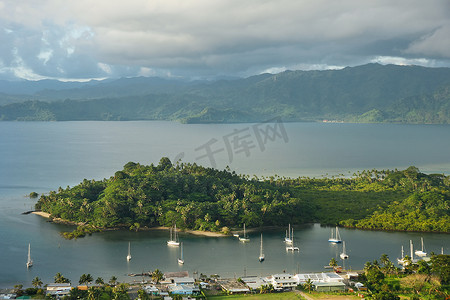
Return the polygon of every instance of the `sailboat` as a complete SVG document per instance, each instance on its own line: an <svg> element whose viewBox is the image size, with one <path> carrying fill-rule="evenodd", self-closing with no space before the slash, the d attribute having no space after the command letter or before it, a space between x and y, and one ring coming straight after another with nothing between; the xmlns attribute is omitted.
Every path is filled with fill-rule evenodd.
<svg viewBox="0 0 450 300"><path fill-rule="evenodd" d="M293 228L292 230L292 234L290 238L291 238L292 242L291 246L288 246L286 247L286 251L299 251L299 247L294 246L294 239Z"/></svg>
<svg viewBox="0 0 450 300"><path fill-rule="evenodd" d="M33 266L33 260L31 258L31 247L29 242L28 251L28 256L26 264L27 268L29 268L29 267Z"/></svg>
<svg viewBox="0 0 450 300"><path fill-rule="evenodd" d="M131 251L130 246L130 241L129 243L128 250L128 254L126 258L128 262L129 261L130 261L132 257L131 258L131 254L130 249Z"/></svg>
<svg viewBox="0 0 450 300"><path fill-rule="evenodd" d="M345 240L343 243L343 251L340 255L341 259L348 259L349 256L346 254Z"/></svg>
<svg viewBox="0 0 450 300"><path fill-rule="evenodd" d="M168 241L167 242L168 245L173 246L179 246L180 244L178 240L176 228L176 223L174 226L173 232L171 227L170 232L170 240Z"/></svg>
<svg viewBox="0 0 450 300"><path fill-rule="evenodd" d="M401 258L398 258L397 260L399 265L403 265L405 264L405 260L404 251L403 245L402 244L401 251Z"/></svg>
<svg viewBox="0 0 450 300"><path fill-rule="evenodd" d="M285 243L290 244L292 244L291 231L290 225L289 223L289 227L287 231L286 232Z"/></svg>
<svg viewBox="0 0 450 300"><path fill-rule="evenodd" d="M244 242L249 242L250 240L246 234L245 223L244 224L244 232L243 237L239 237L239 241Z"/></svg>
<svg viewBox="0 0 450 300"><path fill-rule="evenodd" d="M261 235L261 241L260 250L259 261L261 262L265 260L265 256L263 252L263 242L262 233Z"/></svg>
<svg viewBox="0 0 450 300"><path fill-rule="evenodd" d="M333 229L331 229L331 235L328 241L332 243L340 243L342 242L339 232L338 228L336 225L335 232L334 234Z"/></svg>
<svg viewBox="0 0 450 300"><path fill-rule="evenodd" d="M178 263L180 264L184 264L183 248L183 243L181 243L181 254L179 259L178 257Z"/></svg>
<svg viewBox="0 0 450 300"><path fill-rule="evenodd" d="M417 250L413 253L416 253L414 254L420 257L424 257L428 254L425 252L424 251L423 237L421 237L421 246L422 246L421 250Z"/></svg>

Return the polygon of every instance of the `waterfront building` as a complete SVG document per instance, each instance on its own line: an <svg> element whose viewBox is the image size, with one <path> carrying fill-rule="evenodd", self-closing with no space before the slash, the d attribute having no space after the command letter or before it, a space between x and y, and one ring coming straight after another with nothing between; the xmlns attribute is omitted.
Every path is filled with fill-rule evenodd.
<svg viewBox="0 0 450 300"><path fill-rule="evenodd" d="M296 278L292 275L283 273L284 274L275 274L268 277L267 276L267 281L272 284L275 290L286 290L294 288L298 285L298 282Z"/></svg>
<svg viewBox="0 0 450 300"><path fill-rule="evenodd" d="M57 299L62 298L67 295L69 295L72 288L70 284L71 283L51 283L47 285L46 291L46 295L56 296Z"/></svg>

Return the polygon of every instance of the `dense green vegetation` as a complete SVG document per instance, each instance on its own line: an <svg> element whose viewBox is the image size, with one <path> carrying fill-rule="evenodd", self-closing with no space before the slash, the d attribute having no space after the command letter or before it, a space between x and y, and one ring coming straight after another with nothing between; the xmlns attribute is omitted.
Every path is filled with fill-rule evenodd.
<svg viewBox="0 0 450 300"><path fill-rule="evenodd" d="M450 68L427 68L415 66L402 66L370 64L339 70L313 71L288 71L277 74L264 74L243 79L221 80L212 82L198 81L192 82L151 78L132 78L101 82L93 82L84 86L74 85L73 89L62 87L60 82L53 91L49 82L42 83L42 90L38 90L39 82L27 87L36 92L26 96L1 94L2 90L6 92L11 84L0 85L0 120L43 120L175 120L190 123L253 122L279 117L286 121L314 121L326 119L353 122L378 122L429 123L450 124Z"/></svg>
<svg viewBox="0 0 450 300"><path fill-rule="evenodd" d="M450 232L450 178L439 174L425 175L413 166L403 171L365 171L350 178L341 177L316 179L303 177L295 179L275 177L261 178L238 175L228 170L219 170L186 163L172 164L168 158L162 158L159 164L147 166L129 162L111 178L98 181L85 179L78 185L41 195L35 207L49 213L54 217L83 224L74 232L65 234L68 239L97 231L102 228L125 227L136 230L146 227L169 226L176 224L178 228L227 232L230 228L241 228L245 222L247 227L278 226L316 222L362 228L390 230L429 231Z"/></svg>

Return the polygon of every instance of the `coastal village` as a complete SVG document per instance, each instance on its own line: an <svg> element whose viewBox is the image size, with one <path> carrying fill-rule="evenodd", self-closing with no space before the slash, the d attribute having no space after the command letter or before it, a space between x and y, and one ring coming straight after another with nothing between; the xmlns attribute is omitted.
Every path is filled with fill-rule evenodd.
<svg viewBox="0 0 450 300"><path fill-rule="evenodd" d="M208 299L208 296L263 293L267 288L269 292L277 293L293 291L298 287L306 284L310 282L314 290L320 292L346 292L355 293L363 296L362 292L368 289L361 283L355 281L358 276L358 272L344 272L339 274L335 272L307 273L291 274L285 273L273 274L265 277L251 276L236 278L221 278L217 275L212 275L208 277L202 274L197 278L192 277L187 271L171 272L164 273L162 280L157 282L145 278L151 276L151 272L137 275L133 274L133 276L142 276L142 280L136 280L127 284L128 290L127 292L131 299L139 298L138 290L142 290L148 295L167 300L173 299L179 294L183 299L192 297L199 298ZM88 283L77 285L73 285L70 283L47 283L44 290L46 295L57 299L61 299L69 295L73 289L84 291L94 288L98 288L102 286L94 283ZM0 299L24 299L24 296L18 297L13 290L3 290Z"/></svg>

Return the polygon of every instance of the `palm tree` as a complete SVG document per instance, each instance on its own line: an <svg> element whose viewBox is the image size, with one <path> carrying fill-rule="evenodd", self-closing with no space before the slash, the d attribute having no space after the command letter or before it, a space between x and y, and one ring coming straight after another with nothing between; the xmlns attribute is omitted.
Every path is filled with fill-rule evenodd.
<svg viewBox="0 0 450 300"><path fill-rule="evenodd" d="M99 299L100 295L101 295L101 291L97 288L91 287L88 289L88 300L94 300Z"/></svg>
<svg viewBox="0 0 450 300"><path fill-rule="evenodd" d="M330 263L329 261L329 266L330 266L334 268L338 266L337 262L335 258L331 258Z"/></svg>
<svg viewBox="0 0 450 300"><path fill-rule="evenodd" d="M95 281L96 284L100 285L104 285L104 281L102 277L98 277Z"/></svg>
<svg viewBox="0 0 450 300"><path fill-rule="evenodd" d="M70 280L66 278L60 273L58 272L54 277L54 282L57 283L70 283Z"/></svg>
<svg viewBox="0 0 450 300"><path fill-rule="evenodd" d="M164 275L163 274L159 269L155 269L152 273L152 280L157 283L158 283L162 280Z"/></svg>
<svg viewBox="0 0 450 300"><path fill-rule="evenodd" d="M118 277L112 276L109 281L109 284L115 286L117 283L117 278Z"/></svg>
<svg viewBox="0 0 450 300"><path fill-rule="evenodd" d="M390 261L388 255L386 254L382 254L380 258L380 262L384 265L382 266L387 266Z"/></svg>
<svg viewBox="0 0 450 300"><path fill-rule="evenodd" d="M41 287L43 283L39 277L35 277L32 281L32 285L36 288L40 288Z"/></svg>
<svg viewBox="0 0 450 300"><path fill-rule="evenodd" d="M313 290L314 285L311 279L308 278L306 282L303 284L303 288L306 290L307 289L310 294L311 290L312 288Z"/></svg>

